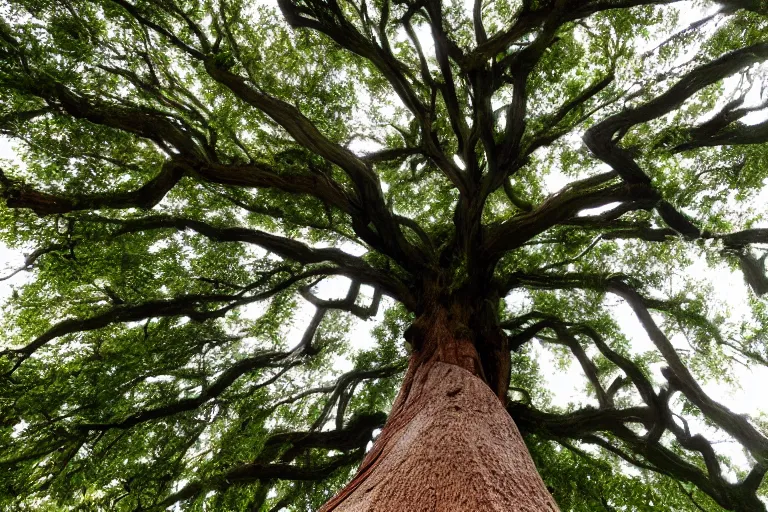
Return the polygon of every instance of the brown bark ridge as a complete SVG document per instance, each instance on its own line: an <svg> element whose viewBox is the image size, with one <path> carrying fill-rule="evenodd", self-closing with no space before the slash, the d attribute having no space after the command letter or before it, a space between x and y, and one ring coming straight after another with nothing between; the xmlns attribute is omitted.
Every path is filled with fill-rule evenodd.
<svg viewBox="0 0 768 512"><path fill-rule="evenodd" d="M412 353L409 368L387 424L351 482L321 508L319 512L461 512L465 511L554 512L560 511L540 477L515 423L506 411L502 402L485 381L474 344L447 327L447 315L437 314L437 321L424 331L423 345Z"/></svg>

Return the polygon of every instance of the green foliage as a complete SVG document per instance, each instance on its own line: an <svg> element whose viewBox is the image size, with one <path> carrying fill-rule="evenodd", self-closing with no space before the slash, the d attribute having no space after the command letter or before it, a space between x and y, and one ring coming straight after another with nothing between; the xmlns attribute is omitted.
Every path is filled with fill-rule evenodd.
<svg viewBox="0 0 768 512"><path fill-rule="evenodd" d="M542 320L554 322L522 341L511 356L510 400L558 416L652 406L627 377L604 404L600 395L626 373L615 361L625 357L659 397L672 385L661 370L671 362L636 324L626 296L617 301L616 282L631 285L696 382L709 387L738 385L737 369L768 365L766 302L741 285L745 262L758 262L764 285L764 211L768 142L761 121L747 123L742 107L763 116L768 19L762 2L697 3L500 1L478 2L484 37L467 2L282 0L279 5L223 0L9 0L0 2L0 136L14 148L0 164L0 246L31 255L20 271L0 283L9 291L0 318L0 510L316 510L350 479L395 398L408 356L403 335L415 317L461 296L475 315L490 303L511 340ZM534 461L563 511L714 511L746 510L768 495L767 482L738 495L749 472L732 452L715 451L723 472L711 471L707 454L689 446L688 420L710 440L735 439L712 414L675 388L664 432L646 446L653 427L633 418L618 427L560 436L542 423L525 434ZM607 135L609 150L637 166L649 183L628 181L626 165L588 150L582 139L609 121L633 121ZM694 74L704 65L754 44L754 60L715 81ZM598 385L586 378L563 334L569 334L595 367ZM714 272L728 276L743 304L725 302ZM671 225L661 202L698 229L694 237ZM554 373L564 374L579 396L564 399L551 383ZM680 98L662 101L678 82L698 76ZM669 470L647 447L653 444L680 463ZM752 417L751 426L765 439L766 419ZM633 117L668 104L673 106L634 123ZM599 182L579 182L609 170L616 173ZM755 452L744 447L747 463L757 468ZM705 21L687 27L691 11ZM746 277L754 292L762 282Z"/></svg>

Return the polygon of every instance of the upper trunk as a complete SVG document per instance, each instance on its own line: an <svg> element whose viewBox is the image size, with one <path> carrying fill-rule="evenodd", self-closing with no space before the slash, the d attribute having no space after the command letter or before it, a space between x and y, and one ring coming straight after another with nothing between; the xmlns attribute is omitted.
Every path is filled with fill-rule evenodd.
<svg viewBox="0 0 768 512"><path fill-rule="evenodd" d="M485 333L474 335L466 326L475 322L463 315L461 310L436 306L429 315L421 315L410 331L414 351L401 389L386 425L352 481L322 508L321 512L425 511L448 512L457 511L551 512L559 510L539 476L516 426L504 407L503 401L508 379L509 357L491 364L482 359L497 351L500 338L486 339ZM487 368L495 373L489 379Z"/></svg>
<svg viewBox="0 0 768 512"><path fill-rule="evenodd" d="M426 281L422 292L421 305L417 318L406 332L405 336L417 358L410 366L417 366L432 361L440 361L462 367L484 380L499 398L505 399L509 383L510 357L508 339L499 326L498 317L499 298L493 289L478 283L490 283L491 279L484 279L480 276L466 276L465 283L459 286L449 277L444 275L437 279Z"/></svg>

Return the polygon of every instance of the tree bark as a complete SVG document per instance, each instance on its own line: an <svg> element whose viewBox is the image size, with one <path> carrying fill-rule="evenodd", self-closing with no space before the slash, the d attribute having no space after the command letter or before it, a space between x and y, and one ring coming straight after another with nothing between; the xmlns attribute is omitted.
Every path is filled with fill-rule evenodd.
<svg viewBox="0 0 768 512"><path fill-rule="evenodd" d="M412 354L409 368L387 424L354 478L347 486L321 508L319 512L461 512L474 511L525 512L555 512L559 510L540 477L519 432L500 399L482 377L482 367L472 341L465 339L449 326L450 315L438 313L423 332L422 345Z"/></svg>

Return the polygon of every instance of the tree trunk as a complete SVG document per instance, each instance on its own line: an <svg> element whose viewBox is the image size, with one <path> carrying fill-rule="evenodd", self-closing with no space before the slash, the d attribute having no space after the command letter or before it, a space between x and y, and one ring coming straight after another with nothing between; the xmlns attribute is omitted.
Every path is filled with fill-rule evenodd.
<svg viewBox="0 0 768 512"><path fill-rule="evenodd" d="M486 382L476 345L463 330L455 328L455 316L441 309L420 324L420 342L411 357L409 368L387 424L353 480L341 491L321 508L319 512L467 512L471 511L528 512L554 512L559 510L540 478L519 432L500 399Z"/></svg>

